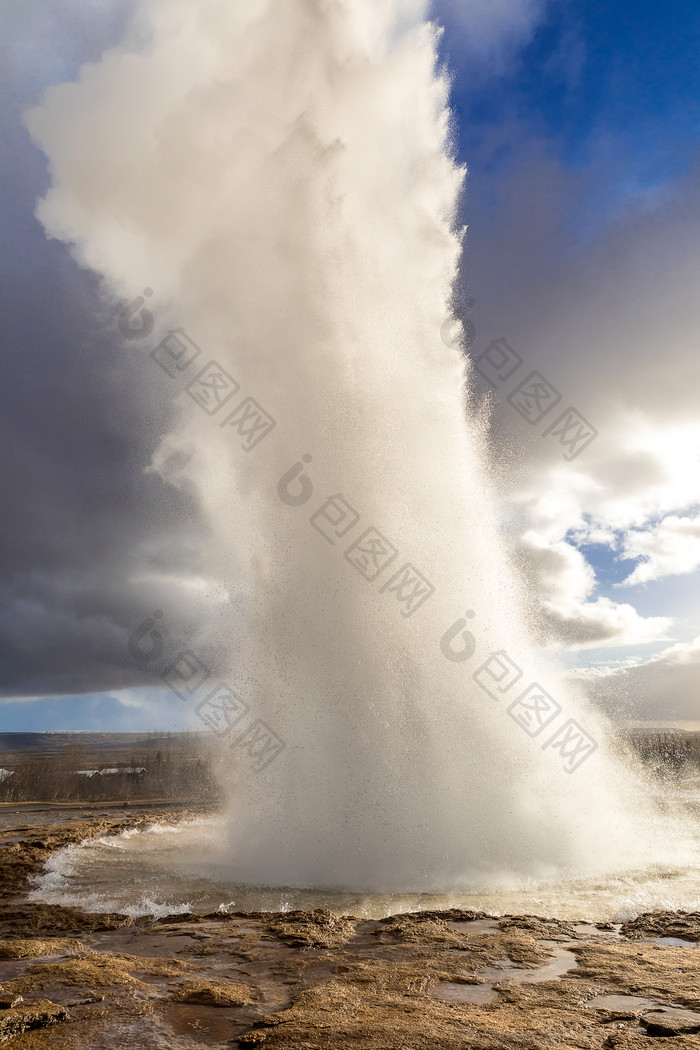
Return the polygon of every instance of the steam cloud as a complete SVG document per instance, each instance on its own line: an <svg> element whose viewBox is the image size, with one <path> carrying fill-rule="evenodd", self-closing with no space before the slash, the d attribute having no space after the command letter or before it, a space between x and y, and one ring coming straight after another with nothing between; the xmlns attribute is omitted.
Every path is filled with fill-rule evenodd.
<svg viewBox="0 0 700 1050"><path fill-rule="evenodd" d="M225 677L287 744L280 758L257 778L229 769L231 876L250 883L381 891L465 889L517 879L625 868L661 853L655 815L638 807L638 782L609 752L603 723L544 666L522 627L522 596L500 541L479 422L470 411L464 356L440 338L462 252L456 212L464 175L451 156L447 80L436 71L436 31L419 0L255 0L234 6L223 0L143 0L123 46L83 69L80 82L53 88L28 120L33 137L50 158L53 186L37 211L48 233L70 244L78 261L102 274L109 293L130 299L150 287L159 324L184 330L277 420L271 436L250 452L185 396L176 427L161 440L152 465L165 479L194 493L210 531L211 589L225 587L220 644ZM523 731L505 708L530 682L539 682L600 745L594 756L569 776L560 755ZM356 535L374 526L400 553L377 583L364 578L342 554ZM494 701L472 678L491 653L504 649L524 672L518 688ZM360 516L356 529L331 544L309 522L324 501L339 494ZM385 582L405 561L419 568L435 591L410 617ZM476 652L462 663L446 660L439 641L468 610ZM309 501L293 506L278 497L278 481L297 463L313 488ZM602 840L615 842L615 856L600 851Z"/></svg>

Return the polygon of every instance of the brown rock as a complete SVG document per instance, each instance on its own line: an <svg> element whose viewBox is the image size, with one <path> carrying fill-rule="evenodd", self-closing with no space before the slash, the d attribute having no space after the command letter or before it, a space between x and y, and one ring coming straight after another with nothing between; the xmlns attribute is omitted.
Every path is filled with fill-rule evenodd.
<svg viewBox="0 0 700 1050"><path fill-rule="evenodd" d="M10 1009L20 1004L24 1001L22 996L16 995L12 993L8 993L0 992L0 1010Z"/></svg>
<svg viewBox="0 0 700 1050"><path fill-rule="evenodd" d="M311 910L299 910L282 913L264 913L267 928L287 944L297 947L339 947L345 943L354 932L356 920L346 916L336 916L324 907Z"/></svg>
<svg viewBox="0 0 700 1050"><path fill-rule="evenodd" d="M656 1011L648 1013L640 1017L640 1022L646 1029L648 1034L652 1036L665 1036L669 1037L700 1033L700 1015L696 1014L691 1011L679 1011Z"/></svg>
<svg viewBox="0 0 700 1050"><path fill-rule="evenodd" d="M85 950L85 945L76 939L56 938L45 939L35 938L16 939L0 939L0 959L17 959L47 956Z"/></svg>
<svg viewBox="0 0 700 1050"><path fill-rule="evenodd" d="M687 912L683 913L666 911L643 913L635 919L623 924L620 931L623 936L632 939L645 939L653 937L676 937L692 942L700 942L700 912Z"/></svg>
<svg viewBox="0 0 700 1050"><path fill-rule="evenodd" d="M13 991L26 992L58 985L94 988L105 988L132 985L138 986L143 983L133 974L138 973L156 976L178 976L187 966L181 961L154 957L139 957L126 954L100 953L95 952L77 955L68 960L52 963L30 965L27 975L5 982Z"/></svg>
<svg viewBox="0 0 700 1050"><path fill-rule="evenodd" d="M192 980L184 983L172 998L176 1002L221 1007L230 1007L246 1005L254 1002L254 996L250 988L244 985L228 981L224 982L218 981Z"/></svg>
<svg viewBox="0 0 700 1050"><path fill-rule="evenodd" d="M64 1007L51 1002L45 999L38 999L27 1003L22 1003L0 1012L0 1043L4 1043L25 1031L33 1029L43 1028L66 1019L68 1015Z"/></svg>

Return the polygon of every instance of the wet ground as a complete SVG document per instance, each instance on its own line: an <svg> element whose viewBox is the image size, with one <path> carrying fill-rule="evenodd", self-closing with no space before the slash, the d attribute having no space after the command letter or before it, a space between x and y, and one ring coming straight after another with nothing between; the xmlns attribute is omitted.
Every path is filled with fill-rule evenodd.
<svg viewBox="0 0 700 1050"><path fill-rule="evenodd" d="M28 886L53 851L84 838L196 815L183 807L131 805L127 810L114 804L72 809L7 807L0 815L0 1040L17 1050L131 1047L188 1050L204 1047L324 1050L383 1050L593 1048L649 1048L659 1037L678 1050L700 1047L700 914L654 912L622 925L575 923L524 916L489 917L483 913L456 910L395 915L377 920L334 915L328 910L168 916L159 920L80 911L26 901Z"/></svg>

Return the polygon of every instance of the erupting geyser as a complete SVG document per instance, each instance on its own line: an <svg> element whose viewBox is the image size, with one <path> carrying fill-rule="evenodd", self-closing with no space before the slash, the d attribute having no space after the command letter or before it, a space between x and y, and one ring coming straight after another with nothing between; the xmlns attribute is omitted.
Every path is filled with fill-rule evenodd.
<svg viewBox="0 0 700 1050"><path fill-rule="evenodd" d="M658 827L653 813L639 809L635 777L611 756L600 718L553 676L525 637L518 588L500 543L479 422L469 416L466 358L440 339L462 250L455 218L464 175L452 158L446 79L436 71L436 33L420 0L142 0L124 45L83 69L79 83L55 87L28 117L31 133L50 158L53 185L37 212L49 234L70 243L78 261L102 274L109 292L130 299L151 287L150 305L162 329L180 327L239 384L238 402L250 396L277 424L264 440L246 449L239 432L183 395L174 426L155 453L154 466L164 478L195 493L209 532L210 577L228 592L226 654L220 673L287 745L279 758L258 776L230 761L230 871L232 879L257 884L437 892L632 867L657 855ZM548 691L562 709L545 730L532 736L506 708L534 682ZM572 718L599 745L573 773L562 748L547 742ZM505 654L522 672L509 691L504 659L481 673L494 698L473 677L493 653Z"/></svg>

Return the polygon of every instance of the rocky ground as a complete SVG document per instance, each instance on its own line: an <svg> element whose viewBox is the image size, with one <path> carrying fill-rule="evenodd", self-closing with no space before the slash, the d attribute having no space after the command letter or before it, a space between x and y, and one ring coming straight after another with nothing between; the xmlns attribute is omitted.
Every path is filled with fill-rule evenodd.
<svg viewBox="0 0 700 1050"><path fill-rule="evenodd" d="M0 1041L17 1050L75 1050L119 1047L194 1050L203 1046L273 1050L435 1050L524 1048L648 1048L661 1038L676 1050L700 1048L700 914L653 913L621 926L577 924L518 915L500 918L456 910L395 916L377 922L316 911L170 916L157 921L91 913L27 902L26 889L52 851L84 838L192 815L181 807L152 811L135 806L122 812L103 807L68 815L60 810L27 818L27 810L4 822L0 839Z"/></svg>

